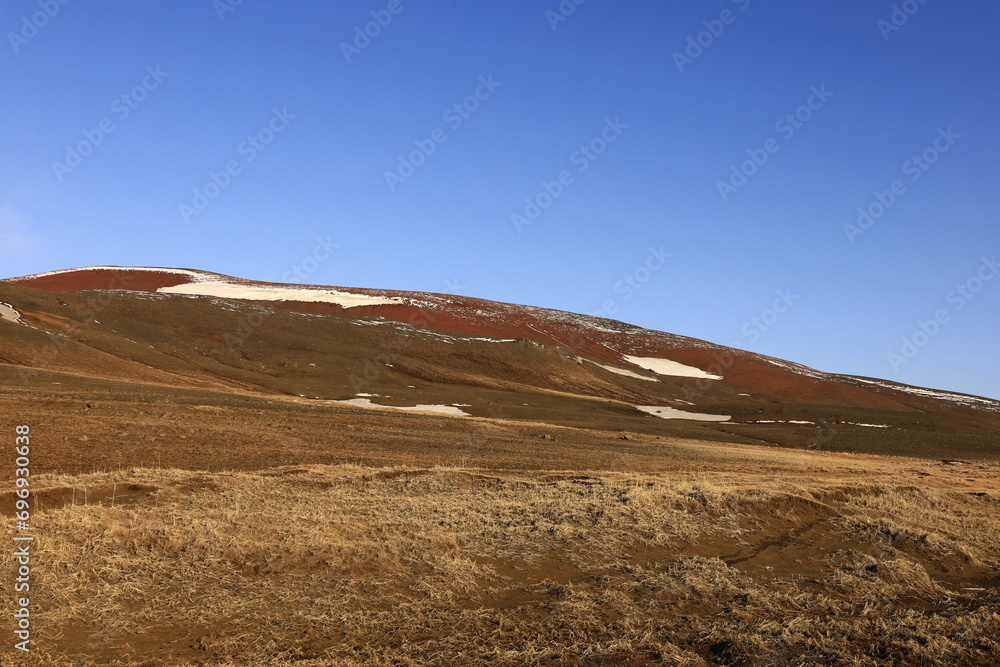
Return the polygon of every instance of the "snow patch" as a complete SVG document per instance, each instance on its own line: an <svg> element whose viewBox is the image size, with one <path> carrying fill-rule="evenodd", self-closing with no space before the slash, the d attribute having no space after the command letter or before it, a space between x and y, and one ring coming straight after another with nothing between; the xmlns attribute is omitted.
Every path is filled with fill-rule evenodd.
<svg viewBox="0 0 1000 667"><path fill-rule="evenodd" d="M327 403L351 405L357 407L377 409L387 409L405 411L433 412L453 416L472 416L456 407L447 405L427 405L405 406L390 406L374 404L367 398L356 398L354 399L335 401L328 401Z"/></svg>
<svg viewBox="0 0 1000 667"><path fill-rule="evenodd" d="M587 360L596 365L610 372L620 375L653 382L661 382L657 378L653 378L636 373L632 371Z"/></svg>
<svg viewBox="0 0 1000 667"><path fill-rule="evenodd" d="M764 360L774 365L796 373L802 375L819 379L829 379L829 375L803 365L785 361L761 355Z"/></svg>
<svg viewBox="0 0 1000 667"><path fill-rule="evenodd" d="M505 339L482 337L467 337L462 340L483 341L496 343L509 342L515 342L517 339Z"/></svg>
<svg viewBox="0 0 1000 667"><path fill-rule="evenodd" d="M156 292L201 296L206 296L259 301L289 301L334 303L345 308L361 306L406 303L404 299L396 297L380 297L333 290L317 290L302 288L235 284L218 280L213 280L159 288Z"/></svg>
<svg viewBox="0 0 1000 667"><path fill-rule="evenodd" d="M639 410L664 419L682 419L702 421L719 422L727 421L732 418L728 415L717 415L713 414L688 412L669 407L659 406L634 406Z"/></svg>
<svg viewBox="0 0 1000 667"><path fill-rule="evenodd" d="M747 424L765 424L786 423L790 424L811 425L815 425L815 422L810 421L792 420L759 420L755 421L744 422Z"/></svg>
<svg viewBox="0 0 1000 667"><path fill-rule="evenodd" d="M20 324L24 324L21 320L20 313L9 304L0 301L0 319Z"/></svg>
<svg viewBox="0 0 1000 667"><path fill-rule="evenodd" d="M633 356L625 355L624 358L631 363L635 365L652 371L660 375L720 380L724 377L709 373L698 368L681 364L672 360L655 358Z"/></svg>
<svg viewBox="0 0 1000 667"><path fill-rule="evenodd" d="M934 390L887 382L872 380L851 376L853 380L919 396L944 400L968 406L985 407L994 411L1000 411L1000 401L990 399L944 391Z"/></svg>
<svg viewBox="0 0 1000 667"><path fill-rule="evenodd" d="M608 328L592 323L588 323L588 327L593 330L605 333L619 334L621 332L617 330Z"/></svg>
<svg viewBox="0 0 1000 667"><path fill-rule="evenodd" d="M792 420L785 421L781 420L759 420L757 421L753 421L743 422L746 424L785 424L815 425L815 422L810 421ZM863 427L880 428L890 428L890 425L861 423L845 422L845 424Z"/></svg>

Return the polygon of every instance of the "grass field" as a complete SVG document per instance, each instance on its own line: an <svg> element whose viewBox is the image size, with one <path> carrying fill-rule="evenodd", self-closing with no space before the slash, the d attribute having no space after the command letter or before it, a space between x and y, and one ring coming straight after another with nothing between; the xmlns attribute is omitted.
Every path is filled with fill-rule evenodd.
<svg viewBox="0 0 1000 667"><path fill-rule="evenodd" d="M308 465L225 472L140 468L76 475L44 474L34 479L33 647L29 662L5 648L2 664L87 665L680 665L993 665L1000 654L1000 478L997 464L946 464L936 461L705 444L686 450L670 472L513 470L453 467ZM4 549L2 571L14 571L12 556Z"/></svg>

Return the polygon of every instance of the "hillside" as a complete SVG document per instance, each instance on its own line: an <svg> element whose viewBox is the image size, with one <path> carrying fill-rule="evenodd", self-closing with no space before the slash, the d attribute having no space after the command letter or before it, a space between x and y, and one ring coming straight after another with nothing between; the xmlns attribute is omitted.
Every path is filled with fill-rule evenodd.
<svg viewBox="0 0 1000 667"><path fill-rule="evenodd" d="M993 459L1000 455L1000 401L870 379L825 373L790 362L693 339L583 315L451 295L259 283L194 270L105 267L60 271L0 281L0 299L12 312L1 322L0 383L6 411L48 414L56 438L87 437L90 450L131 466L152 450L165 465L191 463L166 444L138 450L124 442L124 423L140 419L167 444L183 436L201 455L199 465L242 467L241 460L217 451L204 433L250 437L267 451L282 442L290 429L302 444L302 461L290 456L288 463L346 460L327 445L339 439L327 426L348 424L374 437L363 458L378 459L386 448L420 449L423 433L405 427L416 419L464 440L467 432L487 429L555 436L555 429L569 429L584 441L606 438L603 433L920 457ZM400 428L404 435L388 440L376 434ZM287 424L291 414L301 415L302 427ZM229 419L217 420L212 409L226 409Z"/></svg>

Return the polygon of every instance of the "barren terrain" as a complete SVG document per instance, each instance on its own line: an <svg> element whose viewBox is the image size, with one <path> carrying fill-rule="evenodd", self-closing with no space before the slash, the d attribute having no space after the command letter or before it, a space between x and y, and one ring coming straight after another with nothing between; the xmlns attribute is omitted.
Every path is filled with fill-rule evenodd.
<svg viewBox="0 0 1000 667"><path fill-rule="evenodd" d="M639 473L608 470L492 470L474 467L321 465L271 467L251 473L142 468L80 475L47 475L36 480L37 588L34 597L38 664L271 665L581 665L724 664L729 665L992 664L999 648L998 552L1000 485L995 464L947 465L939 462L769 450L744 446L681 443L663 448L663 471Z"/></svg>
<svg viewBox="0 0 1000 667"><path fill-rule="evenodd" d="M184 289L185 275L139 271L125 290L100 271L0 283L0 299L11 312L0 323L0 419L9 440L0 459L11 473L0 488L7 517L14 513L14 425L31 426L32 653L0 650L0 665L265 665L994 665L1000 652L1000 405L996 401L837 375L628 325L507 304L370 290L329 292L346 303L274 302L157 292L162 286ZM0 569L15 572L13 553L4 548Z"/></svg>

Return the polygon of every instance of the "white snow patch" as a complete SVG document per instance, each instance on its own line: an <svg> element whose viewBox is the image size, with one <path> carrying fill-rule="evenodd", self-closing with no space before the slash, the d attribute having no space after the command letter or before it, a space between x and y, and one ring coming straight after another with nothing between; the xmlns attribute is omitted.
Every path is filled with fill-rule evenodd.
<svg viewBox="0 0 1000 667"><path fill-rule="evenodd" d="M221 280L214 274L192 270L152 267L91 266L32 274L22 278L36 278L67 273L96 270L107 270L123 272L138 271L183 275L191 279L190 283L159 288L156 293L202 296L262 301L333 302L345 308L368 305L403 304L429 305L424 302L398 297L384 297L353 293L330 289L313 289L302 287L241 284Z"/></svg>
<svg viewBox="0 0 1000 667"><path fill-rule="evenodd" d="M987 407L995 411L1000 410L1000 401L979 397L921 388L887 382L871 380L851 376L851 379L862 382L919 396L944 400L969 406Z"/></svg>
<svg viewBox="0 0 1000 667"><path fill-rule="evenodd" d="M815 425L815 422L810 421L790 420L787 421L783 420L761 420L757 421L744 422L750 424L768 424L781 423L798 424L802 424Z"/></svg>
<svg viewBox="0 0 1000 667"><path fill-rule="evenodd" d="M642 375L626 369L623 369L591 361L590 363L592 363L606 370L619 375L655 382L660 382L659 379Z"/></svg>
<svg viewBox="0 0 1000 667"><path fill-rule="evenodd" d="M695 367L685 365L671 360L665 359L654 358L625 355L624 358L631 363L637 366L651 370L656 373L661 375L722 380L722 376L712 374Z"/></svg>
<svg viewBox="0 0 1000 667"><path fill-rule="evenodd" d="M407 303L404 299L396 297L380 297L333 290L318 290L301 288L236 284L218 280L212 280L160 288L156 292L262 301L290 301L335 303L345 308L372 305Z"/></svg>
<svg viewBox="0 0 1000 667"><path fill-rule="evenodd" d="M606 333L619 334L622 332L616 330L607 328L593 323L588 323L587 325L590 329Z"/></svg>
<svg viewBox="0 0 1000 667"><path fill-rule="evenodd" d="M731 418L729 415L717 415L713 414L688 412L669 407L659 406L634 406L639 410L664 419L681 419L718 422L727 421Z"/></svg>
<svg viewBox="0 0 1000 667"><path fill-rule="evenodd" d="M0 301L0 319L16 323L24 324L20 318L20 313L9 304Z"/></svg>
<svg viewBox="0 0 1000 667"><path fill-rule="evenodd" d="M821 379L829 379L829 375L806 366L792 362L788 362L771 357L763 356L765 361L793 372L810 377Z"/></svg>
<svg viewBox="0 0 1000 667"><path fill-rule="evenodd" d="M357 407L379 409L387 409L405 411L410 411L433 412L453 416L472 416L456 407L447 405L427 405L405 406L390 406L374 404L367 398L356 398L353 399L337 401L328 401L328 403L352 405Z"/></svg>
<svg viewBox="0 0 1000 667"><path fill-rule="evenodd" d="M807 421L799 421L795 420L785 421L777 420L779 421L771 420L761 420L757 421L749 421L743 423L750 424L773 424L777 423L804 424L815 425L815 422ZM863 427L882 428L890 428L890 425L845 422L845 424Z"/></svg>

